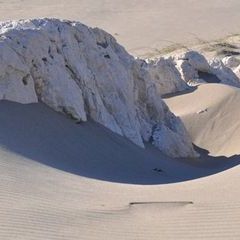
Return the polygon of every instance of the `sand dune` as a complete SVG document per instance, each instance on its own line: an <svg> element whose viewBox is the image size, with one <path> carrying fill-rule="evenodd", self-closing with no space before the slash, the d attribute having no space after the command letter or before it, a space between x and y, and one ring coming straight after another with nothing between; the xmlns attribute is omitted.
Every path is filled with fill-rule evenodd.
<svg viewBox="0 0 240 240"><path fill-rule="evenodd" d="M165 98L166 102L172 111L182 119L201 155L200 159L173 159L162 154L151 145L147 144L144 150L122 137L91 121L79 125L65 116L50 109L41 103L24 105L4 101L0 101L0 239L7 240L114 240L176 240L201 240L240 240L240 193L239 189L240 175L240 127L239 123L240 115L239 105L240 93L239 89L215 83L201 85L192 91ZM160 48L172 45L170 49L180 45L200 43L240 32L240 2L236 0L208 0L203 1L193 0L130 0L97 0L50 0L13 0L9 1L3 0L0 3L0 20L43 17L57 17L78 20L88 25L100 27L111 33L134 55L151 55L159 52Z"/></svg>
<svg viewBox="0 0 240 240"><path fill-rule="evenodd" d="M240 125L239 121L240 117L240 111L239 107L240 97L240 89L220 84L204 84L197 87L195 91L166 99L165 100L171 110L183 120L186 127L191 136L194 143L199 147L208 150L211 155L216 156L221 156L219 155L227 156L240 155L240 150L239 146L240 140Z"/></svg>
<svg viewBox="0 0 240 240"><path fill-rule="evenodd" d="M91 122L78 125L71 120L41 104L20 105L16 103L0 102L0 114L0 202L0 239L49 239L53 240L78 239L172 239L236 239L240 238L239 227L240 212L239 207L239 190L236 184L239 180L239 166L214 175L181 183L177 182L218 172L230 167L229 163L224 160L222 165L215 164L211 167L192 165L168 158L151 148L145 151L130 142ZM239 158L233 158L232 162L239 163ZM161 172L154 171L155 167L162 170ZM138 184L149 184L158 183L154 186ZM159 184L168 182L173 184Z"/></svg>
<svg viewBox="0 0 240 240"><path fill-rule="evenodd" d="M0 104L0 111L4 113L0 117L0 141L1 151L13 159L18 156L38 162L60 170L90 178L98 179L113 182L143 184L156 184L177 182L196 178L216 173L235 165L236 159L232 159L232 163L226 165L225 158L219 159L219 163L214 163L210 169L203 167L199 169L192 159L192 166L187 165L187 159L178 161L170 158L162 154L159 150L148 144L146 149L142 149L121 136L114 134L109 130L94 122L89 122L78 124L61 114L56 113L42 104L31 104L25 105L2 101ZM207 156L203 152L202 159ZM161 170L159 173L157 169Z"/></svg>

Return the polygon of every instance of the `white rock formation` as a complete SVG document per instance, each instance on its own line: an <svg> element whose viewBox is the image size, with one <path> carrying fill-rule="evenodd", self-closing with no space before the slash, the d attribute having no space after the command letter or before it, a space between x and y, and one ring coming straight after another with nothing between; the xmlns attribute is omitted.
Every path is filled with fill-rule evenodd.
<svg viewBox="0 0 240 240"><path fill-rule="evenodd" d="M238 78L239 80L240 78L240 57L230 56L231 57L226 57L222 59L223 64L227 67L231 69Z"/></svg>
<svg viewBox="0 0 240 240"><path fill-rule="evenodd" d="M195 83L210 82L218 82L236 87L240 87L240 80L233 70L229 67L236 63L236 60L233 64L233 59L225 59L225 65L222 60L218 59L214 59L209 61L201 54L195 51L189 51L182 54L178 55L174 57L176 64L177 68L179 71L184 81L190 85L194 85Z"/></svg>
<svg viewBox="0 0 240 240"><path fill-rule="evenodd" d="M200 71L203 72L210 72L210 67L206 59L202 55L197 52L193 51L189 51L183 53L178 56L175 56L175 59L177 68L181 74L181 75L185 82L188 82L199 78L198 72Z"/></svg>
<svg viewBox="0 0 240 240"><path fill-rule="evenodd" d="M240 65L236 68L235 68L234 72L239 79L240 79Z"/></svg>
<svg viewBox="0 0 240 240"><path fill-rule="evenodd" d="M215 75L219 80L220 78L221 83L232 86L236 87L240 87L240 80L237 76L232 69L224 65L225 64L221 61L223 60L215 59L210 61L211 71L211 73Z"/></svg>
<svg viewBox="0 0 240 240"><path fill-rule="evenodd" d="M0 41L0 53L1 51L0 58L0 99L4 99L18 102L22 103L37 102L37 97L34 88L34 84L33 80L31 76L28 72L27 66L22 62L17 53L17 52L13 51L9 45L4 42L6 41Z"/></svg>
<svg viewBox="0 0 240 240"><path fill-rule="evenodd" d="M150 74L150 78L153 79L156 85L158 93L161 95L183 91L189 88L185 81L181 78L181 75L177 69L172 59L171 59L159 58L161 59L153 60L148 60L140 62L145 71L146 71Z"/></svg>
<svg viewBox="0 0 240 240"><path fill-rule="evenodd" d="M173 157L196 157L197 155L193 148L191 141L181 121L171 113L161 98L159 87L154 78L130 55L120 46L112 36L101 30L89 28L77 22L63 21L52 19L44 19L40 20L26 20L15 22L0 23L0 99L5 99L22 103L29 103L41 101L57 111L63 112L80 121L86 121L89 117L115 132L126 137L139 146L144 147L144 141L150 141L165 153ZM163 66L159 68L164 70L164 77L171 77L172 66L168 67ZM172 91L178 84L174 79L174 84L166 87ZM178 75L174 73L173 79Z"/></svg>
<svg viewBox="0 0 240 240"><path fill-rule="evenodd" d="M239 65L240 67L240 59L234 56L226 56L228 57L224 57L222 60L223 64L227 67L232 69L232 70L238 67Z"/></svg>

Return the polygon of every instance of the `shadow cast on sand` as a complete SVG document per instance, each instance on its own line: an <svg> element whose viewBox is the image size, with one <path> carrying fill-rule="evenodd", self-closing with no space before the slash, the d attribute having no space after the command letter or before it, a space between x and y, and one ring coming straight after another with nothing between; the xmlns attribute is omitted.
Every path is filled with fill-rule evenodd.
<svg viewBox="0 0 240 240"><path fill-rule="evenodd" d="M78 124L61 114L55 112L42 104L33 104L25 105L3 101L0 104L0 153L6 149L14 159L13 153L19 155L21 160L29 159L54 168L60 170L85 177L107 181L134 184L161 184L179 182L199 178L220 172L240 164L240 156L235 156L230 158L222 157L216 158L209 156L206 151L201 150L202 157L198 160L194 159L172 159L164 155L152 146L148 144L145 150L133 144L126 139L111 132L107 129L91 121L86 123Z"/></svg>
<svg viewBox="0 0 240 240"><path fill-rule="evenodd" d="M173 97L180 96L182 95L191 93L195 91L196 89L197 91L197 86L192 86L185 90L173 93L170 93L162 95L163 100L164 99L167 99Z"/></svg>

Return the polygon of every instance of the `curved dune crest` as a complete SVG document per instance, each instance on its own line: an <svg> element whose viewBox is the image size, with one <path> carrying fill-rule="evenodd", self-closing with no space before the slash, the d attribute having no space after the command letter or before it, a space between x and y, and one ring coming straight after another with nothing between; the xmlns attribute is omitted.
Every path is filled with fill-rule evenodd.
<svg viewBox="0 0 240 240"><path fill-rule="evenodd" d="M240 112L239 106L240 98L240 89L220 84L204 84L199 86L196 90L190 93L181 95L166 99L165 100L170 108L176 115L180 116L192 138L192 140L196 145L209 151L210 155L217 156L222 155L226 156L239 155L240 151L239 145L240 141L240 124L239 126Z"/></svg>

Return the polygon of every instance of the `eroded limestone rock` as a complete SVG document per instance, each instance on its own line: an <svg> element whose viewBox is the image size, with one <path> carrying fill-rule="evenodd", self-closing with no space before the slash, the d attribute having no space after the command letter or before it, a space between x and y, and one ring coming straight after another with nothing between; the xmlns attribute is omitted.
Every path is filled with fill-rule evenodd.
<svg viewBox="0 0 240 240"><path fill-rule="evenodd" d="M195 51L189 51L184 53L183 53L174 57L176 64L177 68L179 71L184 81L191 85L194 83L200 83L204 82L215 83L221 83L237 87L240 87L240 80L233 70L229 67L236 64L237 61L233 61L232 57L224 60L218 59L212 59L208 61L203 55Z"/></svg>
<svg viewBox="0 0 240 240"><path fill-rule="evenodd" d="M150 78L153 79L156 85L158 93L161 95L165 95L166 94L179 92L188 89L188 85L186 83L182 78L180 73L176 67L172 59L170 59L160 58L160 59L149 61L151 60L143 61L142 66L150 75Z"/></svg>
<svg viewBox="0 0 240 240"><path fill-rule="evenodd" d="M193 148L190 138L179 118L173 115L161 98L160 94L163 90L159 86L159 82L130 55L116 41L111 35L97 28L92 29L78 22L62 21L54 19L42 19L38 20L26 20L0 23L0 99L6 99L23 103L29 103L39 101L43 102L55 110L62 112L80 121L85 121L90 118L110 129L114 132L126 137L139 146L144 147L144 141L150 141L165 153L173 157L196 157L197 155ZM158 63L160 68L156 71L159 78L163 76L167 91L173 91L184 84L177 82L181 79L175 70L172 72L173 66L168 62L162 60ZM168 83L167 77L174 79L173 83Z"/></svg>

